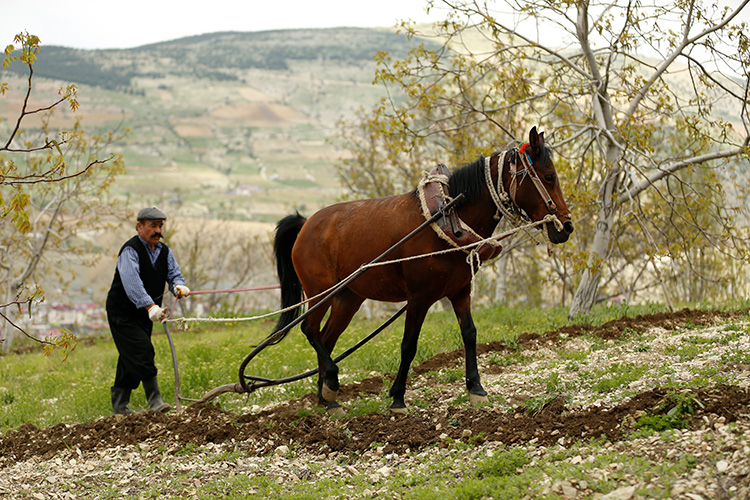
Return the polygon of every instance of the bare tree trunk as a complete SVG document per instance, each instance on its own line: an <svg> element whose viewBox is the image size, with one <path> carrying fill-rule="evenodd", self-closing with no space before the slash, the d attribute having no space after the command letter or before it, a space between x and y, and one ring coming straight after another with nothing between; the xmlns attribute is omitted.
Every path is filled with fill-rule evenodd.
<svg viewBox="0 0 750 500"><path fill-rule="evenodd" d="M607 173L599 193L599 210L593 244L584 273L572 301L568 317L572 318L579 313L588 313L595 301L601 277L601 264L607 259L610 249L617 205L615 194L617 193L619 172L618 166L619 152L611 134L615 129L614 115L606 85L607 79L600 73L598 63L589 41L588 2L582 2L577 7L576 34L591 73L592 83L596 86L592 95L593 117L606 138L606 157Z"/></svg>
<svg viewBox="0 0 750 500"><path fill-rule="evenodd" d="M615 171L617 151L614 145L609 145L606 156L611 157L613 161L609 162L610 168L599 195L600 207L591 252L588 259L587 265L572 301L568 316L570 320L579 313L589 313L595 301L597 292L601 277L601 265L608 257L611 245L616 212L619 205L614 195L617 191L619 174Z"/></svg>
<svg viewBox="0 0 750 500"><path fill-rule="evenodd" d="M507 303L507 270L508 254L501 254L500 258L498 258L494 265L495 267L495 285L494 304L503 304Z"/></svg>
<svg viewBox="0 0 750 500"><path fill-rule="evenodd" d="M601 277L600 263L606 260L609 251L612 234L612 220L608 222L608 218L603 214L604 210L600 210L599 218L592 246L592 251L589 256L587 268L584 271L582 277L572 301L568 316L570 320L579 313L589 313L595 301L596 295Z"/></svg>
<svg viewBox="0 0 750 500"><path fill-rule="evenodd" d="M3 340L1 344L3 350L8 351L12 348L14 337L16 333L15 329L6 321L0 319L0 339ZM3 303L7 304L11 302L12 296L9 289L5 292L5 297ZM12 315L12 307L3 312L7 315Z"/></svg>

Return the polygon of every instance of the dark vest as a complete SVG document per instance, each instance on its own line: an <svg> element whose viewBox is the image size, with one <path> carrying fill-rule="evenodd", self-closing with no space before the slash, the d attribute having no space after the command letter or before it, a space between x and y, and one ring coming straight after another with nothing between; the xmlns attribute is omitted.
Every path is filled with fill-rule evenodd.
<svg viewBox="0 0 750 500"><path fill-rule="evenodd" d="M126 247L134 248L138 255L140 276L146 291L153 299L155 304L161 306L167 278L167 267L169 248L162 243L162 249L154 265L152 265L148 252L138 236L134 236L124 244L118 253L118 257ZM147 311L143 308L137 309L135 305L127 296L118 269L116 268L111 287L108 294L106 307L108 314L125 315L145 322L149 322Z"/></svg>

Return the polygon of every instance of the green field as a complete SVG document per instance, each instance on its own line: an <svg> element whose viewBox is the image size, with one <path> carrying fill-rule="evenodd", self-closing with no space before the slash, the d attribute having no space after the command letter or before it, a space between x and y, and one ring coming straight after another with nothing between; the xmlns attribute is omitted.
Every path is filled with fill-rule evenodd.
<svg viewBox="0 0 750 500"><path fill-rule="evenodd" d="M109 388L114 377L117 354L108 333L81 340L64 363L60 352L47 358L39 348L20 354L5 354L0 367L0 430L7 431L28 422L43 428L58 423L84 423L110 414ZM198 399L215 387L237 381L237 369L246 355L270 333L275 323L270 319L253 322L211 323L192 324L186 332L173 325L171 329L178 359L182 397ZM478 342L502 341L512 345L520 333L551 331L566 324L567 310L561 309L500 308L476 309L474 316L479 331ZM341 363L341 382L348 383L368 377L372 371L383 375L397 372L403 317L372 341ZM314 352L299 330L295 329L281 344L268 347L248 367L247 374L273 378L287 377L317 367ZM449 352L462 346L456 321L451 311L434 311L429 314L421 333L419 347L413 366L441 352ZM263 388L250 395L225 395L220 397L223 408L240 413L246 412L250 407L299 397L317 391L313 377L278 388ZM163 395L167 401L174 402L174 377L168 340L161 326L155 326L154 342ZM579 322L597 325L623 316L664 311L664 306L647 306L598 308ZM375 329L384 319L356 319L340 339L337 354ZM140 409L146 406L142 390L134 391L131 406ZM391 402L383 400L383 409Z"/></svg>

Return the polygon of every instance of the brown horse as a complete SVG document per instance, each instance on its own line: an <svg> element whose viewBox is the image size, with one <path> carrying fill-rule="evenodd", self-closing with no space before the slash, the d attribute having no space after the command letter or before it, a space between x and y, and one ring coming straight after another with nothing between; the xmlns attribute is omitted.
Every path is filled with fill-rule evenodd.
<svg viewBox="0 0 750 500"><path fill-rule="evenodd" d="M440 299L448 298L457 317L465 349L466 385L473 401L487 396L480 382L476 356L476 330L471 313L471 289L472 271L464 252L455 251L432 256L370 268L332 297L326 296L311 301L310 308L321 300L327 301L302 320L301 328L317 354L319 365L318 378L319 402L331 410L339 407L336 397L339 386L338 368L330 356L335 344L365 299L392 302L407 301L399 371L390 390L393 411L405 409L404 397L408 370L416 353L418 337L429 308ZM274 245L282 293L282 309L301 303L303 293L312 298L331 288L380 255L425 221L417 191L401 195L341 203L322 209L308 219L297 213L286 217L278 223ZM453 173L449 178L448 190L451 197L465 196L456 210L457 216L481 238L491 237L502 213L509 213L499 206L497 192L509 193L509 210L524 212L533 221L539 221L552 212L560 224L545 223L550 241L557 244L567 241L574 228L544 136L531 128L528 144L504 154L495 153L488 159L483 157ZM448 249L450 245L433 230L425 229L387 255L391 261ZM276 329L277 333L299 317L301 306L281 314ZM323 329L320 324L329 308L330 314ZM492 178L492 186L488 186L487 176Z"/></svg>

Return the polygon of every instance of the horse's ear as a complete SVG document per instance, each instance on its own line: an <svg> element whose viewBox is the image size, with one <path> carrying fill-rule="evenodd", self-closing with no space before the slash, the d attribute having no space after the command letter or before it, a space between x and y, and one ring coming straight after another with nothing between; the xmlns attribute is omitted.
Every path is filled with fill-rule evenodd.
<svg viewBox="0 0 750 500"><path fill-rule="evenodd" d="M537 132L535 125L530 131L529 136L529 140L528 142L530 146L534 151L538 151L540 137L538 133Z"/></svg>

